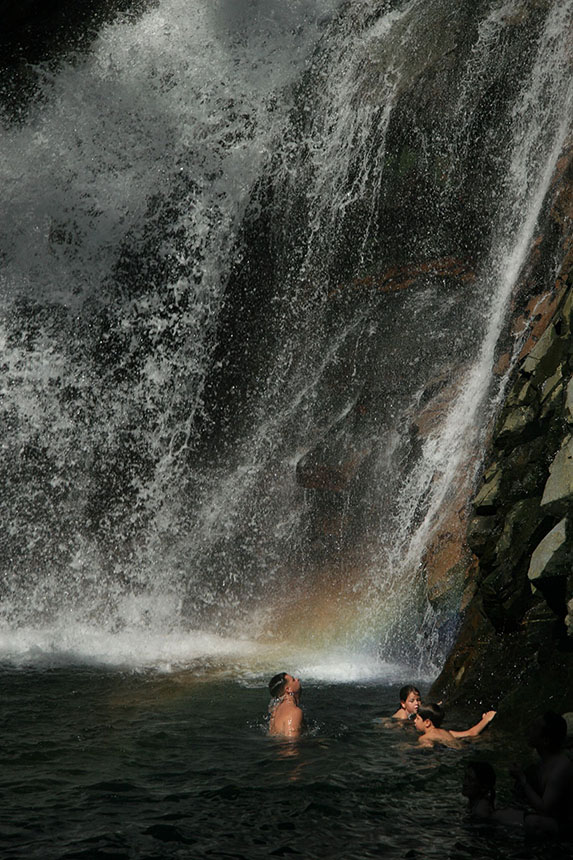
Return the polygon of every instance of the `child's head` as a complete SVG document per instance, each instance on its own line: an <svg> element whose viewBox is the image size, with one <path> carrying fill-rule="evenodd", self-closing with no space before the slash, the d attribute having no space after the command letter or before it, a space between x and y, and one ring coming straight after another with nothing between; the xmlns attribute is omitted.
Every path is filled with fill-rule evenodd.
<svg viewBox="0 0 573 860"><path fill-rule="evenodd" d="M417 716L424 723L429 720L435 728L440 728L441 725L445 716L444 710L436 703L422 704L418 709ZM418 725L418 718L416 722Z"/></svg>
<svg viewBox="0 0 573 860"><path fill-rule="evenodd" d="M470 803L474 803L483 798L487 799L493 804L495 800L496 773L489 762L479 761L472 761L467 764L465 769L462 790L462 794L467 797Z"/></svg>
<svg viewBox="0 0 573 860"><path fill-rule="evenodd" d="M420 692L414 685L406 685L401 688L399 692L400 705L406 712L410 716L414 715L417 713L421 700Z"/></svg>

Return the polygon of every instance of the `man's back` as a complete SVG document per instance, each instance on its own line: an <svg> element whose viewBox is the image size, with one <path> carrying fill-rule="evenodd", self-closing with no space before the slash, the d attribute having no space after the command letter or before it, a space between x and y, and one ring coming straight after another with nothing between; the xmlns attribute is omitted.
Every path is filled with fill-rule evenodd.
<svg viewBox="0 0 573 860"><path fill-rule="evenodd" d="M270 711L269 734L291 738L296 737L300 734L303 724L303 713L299 705L302 688L299 679L285 672L281 672L271 678L269 685L269 689L272 699Z"/></svg>
<svg viewBox="0 0 573 860"><path fill-rule="evenodd" d="M273 710L270 715L269 730L269 735L278 735L286 737L299 737L303 723L303 711L290 697L280 702Z"/></svg>

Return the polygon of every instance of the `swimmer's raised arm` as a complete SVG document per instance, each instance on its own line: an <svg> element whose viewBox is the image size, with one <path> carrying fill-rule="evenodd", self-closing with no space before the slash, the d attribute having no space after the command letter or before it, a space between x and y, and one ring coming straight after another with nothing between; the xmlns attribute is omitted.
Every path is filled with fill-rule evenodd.
<svg viewBox="0 0 573 860"><path fill-rule="evenodd" d="M450 734L454 737L459 738L477 737L491 721L492 721L496 714L496 710L491 710L482 714L482 719L476 724L467 730L461 731L450 730Z"/></svg>

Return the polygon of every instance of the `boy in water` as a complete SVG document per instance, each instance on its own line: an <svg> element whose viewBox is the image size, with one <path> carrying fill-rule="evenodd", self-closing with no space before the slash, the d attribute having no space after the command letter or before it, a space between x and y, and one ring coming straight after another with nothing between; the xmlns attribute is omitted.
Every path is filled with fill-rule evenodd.
<svg viewBox="0 0 573 860"><path fill-rule="evenodd" d="M465 770L462 788L462 793L468 800L470 814L476 818L491 818L495 812L495 797L496 775L493 768L489 762L476 761L467 763Z"/></svg>
<svg viewBox="0 0 573 860"><path fill-rule="evenodd" d="M304 723L302 710L299 705L302 690L300 680L285 672L273 676L269 683L269 688L272 699L270 710L269 735L297 738L302 730Z"/></svg>
<svg viewBox="0 0 573 860"><path fill-rule="evenodd" d="M481 720L469 729L464 731L457 731L442 729L441 727L445 714L442 708L436 703L420 706L414 719L415 727L421 734L418 741L421 746L432 747L437 743L452 748L460 749L463 745L459 742L462 738L477 737L483 730L495 717L496 711L491 710L483 714Z"/></svg>
<svg viewBox="0 0 573 860"><path fill-rule="evenodd" d="M462 794L468 799L469 811L471 816L478 819L485 819L508 826L522 826L524 822L524 811L514 808L508 807L496 810L495 803L496 774L490 763L482 761L467 762L465 770L462 790Z"/></svg>
<svg viewBox="0 0 573 860"><path fill-rule="evenodd" d="M406 720L414 718L421 704L421 695L419 690L413 685L406 685L400 689L399 694L400 708L392 715L392 719Z"/></svg>

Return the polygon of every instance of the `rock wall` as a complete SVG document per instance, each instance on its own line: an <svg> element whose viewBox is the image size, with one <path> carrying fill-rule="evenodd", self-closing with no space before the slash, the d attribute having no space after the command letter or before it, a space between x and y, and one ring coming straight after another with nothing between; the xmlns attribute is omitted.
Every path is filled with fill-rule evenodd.
<svg viewBox="0 0 573 860"><path fill-rule="evenodd" d="M481 484L475 495L467 523L465 546L474 555L465 567L473 594L464 612L458 638L430 695L448 700L497 705L501 716L523 710L552 708L561 712L573 710L573 689L569 683L573 673L573 236L573 154L571 149L562 157L555 180L550 218L555 279L545 285L545 293L523 298L525 314L517 315L513 327L516 334L521 328L521 350L493 430ZM542 255L547 236L542 236L533 252L533 257Z"/></svg>

